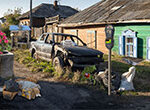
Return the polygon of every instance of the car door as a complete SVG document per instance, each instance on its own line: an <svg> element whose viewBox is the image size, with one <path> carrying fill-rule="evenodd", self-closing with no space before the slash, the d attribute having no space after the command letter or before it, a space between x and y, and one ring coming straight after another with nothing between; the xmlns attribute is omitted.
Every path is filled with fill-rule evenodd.
<svg viewBox="0 0 150 110"><path fill-rule="evenodd" d="M45 60L50 61L51 60L51 56L53 43L52 34L48 34L46 37L43 47L43 51Z"/></svg>
<svg viewBox="0 0 150 110"><path fill-rule="evenodd" d="M47 34L43 33L45 34L40 35L42 36L37 40L36 46L35 44L37 55L39 58L43 59L44 55L44 44Z"/></svg>

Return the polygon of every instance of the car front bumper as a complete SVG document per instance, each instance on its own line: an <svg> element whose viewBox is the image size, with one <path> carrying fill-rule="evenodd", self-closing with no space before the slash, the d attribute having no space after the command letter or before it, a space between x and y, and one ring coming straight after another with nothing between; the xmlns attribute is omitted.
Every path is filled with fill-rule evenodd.
<svg viewBox="0 0 150 110"><path fill-rule="evenodd" d="M103 58L93 57L76 57L72 58L69 58L68 61L72 68L73 67L84 67L100 64L98 63L104 62L104 59Z"/></svg>

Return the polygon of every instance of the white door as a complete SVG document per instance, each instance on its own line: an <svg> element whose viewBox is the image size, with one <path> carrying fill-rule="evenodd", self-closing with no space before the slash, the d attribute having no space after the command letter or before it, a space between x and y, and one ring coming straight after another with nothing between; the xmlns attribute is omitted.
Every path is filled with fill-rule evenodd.
<svg viewBox="0 0 150 110"><path fill-rule="evenodd" d="M150 60L150 37L148 38L147 39L147 59Z"/></svg>

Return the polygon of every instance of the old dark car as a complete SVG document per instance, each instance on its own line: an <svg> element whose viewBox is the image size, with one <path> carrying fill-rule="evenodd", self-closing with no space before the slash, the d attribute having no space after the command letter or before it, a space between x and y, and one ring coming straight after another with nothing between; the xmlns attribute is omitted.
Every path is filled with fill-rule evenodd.
<svg viewBox="0 0 150 110"><path fill-rule="evenodd" d="M31 56L37 59L39 58L48 61L52 61L53 65L55 65L55 67L59 67L62 68L66 66L77 67L82 67L99 64L101 62L103 62L103 53L99 51L94 49L88 48L84 42L76 36L67 34L57 33L45 33L41 35L37 41L33 42L31 42L31 46L30 50L31 52Z"/></svg>

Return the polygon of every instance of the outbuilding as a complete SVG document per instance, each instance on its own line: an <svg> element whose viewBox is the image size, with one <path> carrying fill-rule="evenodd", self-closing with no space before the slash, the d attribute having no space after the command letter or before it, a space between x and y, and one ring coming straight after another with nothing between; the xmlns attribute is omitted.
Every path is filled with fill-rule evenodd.
<svg viewBox="0 0 150 110"><path fill-rule="evenodd" d="M58 24L66 18L75 14L78 12L77 10L71 7L63 5L59 5L57 0L55 0L54 3L55 4L47 4L43 3L40 5L32 9L32 36L35 37L39 37L42 33L47 32L58 32L62 30L58 28ZM19 17L20 23L20 25L28 25L28 26L30 25L30 21L29 16L30 16L30 12L29 11L23 14Z"/></svg>

